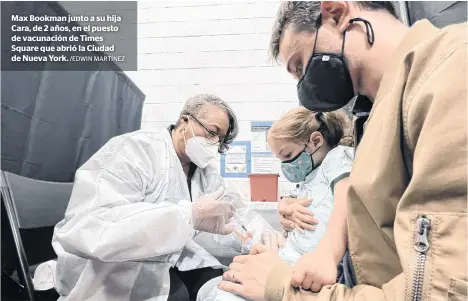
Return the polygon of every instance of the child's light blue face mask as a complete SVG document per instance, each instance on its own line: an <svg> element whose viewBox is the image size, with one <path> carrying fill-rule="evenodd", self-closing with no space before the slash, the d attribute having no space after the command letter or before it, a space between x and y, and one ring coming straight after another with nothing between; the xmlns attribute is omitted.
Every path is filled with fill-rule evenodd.
<svg viewBox="0 0 468 301"><path fill-rule="evenodd" d="M283 161L281 164L281 168L283 173L287 180L294 183L298 183L304 181L305 181L306 177L318 166L315 166L312 156L320 147L317 148L312 154L308 154L305 150L307 146L307 144L303 151L293 158L287 161Z"/></svg>

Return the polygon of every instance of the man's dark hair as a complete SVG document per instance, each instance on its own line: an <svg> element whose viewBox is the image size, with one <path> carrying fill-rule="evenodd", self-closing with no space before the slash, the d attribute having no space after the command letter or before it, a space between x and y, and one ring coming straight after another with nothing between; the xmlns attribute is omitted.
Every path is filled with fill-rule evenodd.
<svg viewBox="0 0 468 301"><path fill-rule="evenodd" d="M296 32L306 31L311 33L315 32L320 25L321 21L320 17L321 1L288 1L282 3L280 5L274 25L270 41L270 56L273 60L278 61L280 43L285 29L289 26L293 26ZM356 1L355 3L364 10L372 10L385 11L396 17L395 9L390 1Z"/></svg>

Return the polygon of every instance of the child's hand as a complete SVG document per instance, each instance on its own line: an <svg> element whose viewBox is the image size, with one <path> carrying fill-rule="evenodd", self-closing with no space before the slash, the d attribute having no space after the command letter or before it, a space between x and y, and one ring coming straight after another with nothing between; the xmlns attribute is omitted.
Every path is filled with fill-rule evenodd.
<svg viewBox="0 0 468 301"><path fill-rule="evenodd" d="M313 217L313 213L305 207L312 203L312 199L303 199L283 198L280 202L278 209L278 213L280 217L280 222L285 231L291 232L295 228L301 231L304 229L310 230L314 230L314 226L318 223Z"/></svg>
<svg viewBox="0 0 468 301"><path fill-rule="evenodd" d="M311 230L311 231L315 230L315 226L318 222L317 220L313 218L314 214L314 213L300 203L294 203L289 206L289 209L291 213L292 220L294 221L294 225L295 229L301 232L304 232L304 230Z"/></svg>
<svg viewBox="0 0 468 301"><path fill-rule="evenodd" d="M247 232L244 234L239 231L235 230L234 233L240 240L243 243L241 244L245 244L247 241L248 240L253 238L253 235L249 232Z"/></svg>
<svg viewBox="0 0 468 301"><path fill-rule="evenodd" d="M249 253L252 246L253 240L253 236L250 232L242 233L239 231L235 230L233 233L235 234L240 241L241 245L241 251L244 255L244 253Z"/></svg>
<svg viewBox="0 0 468 301"><path fill-rule="evenodd" d="M322 244L322 248L320 244L314 252L306 254L297 261L294 267L292 282L293 287L301 287L304 289L309 289L313 292L317 292L320 291L321 287L325 285L331 285L336 283L338 264L334 258L328 244Z"/></svg>
<svg viewBox="0 0 468 301"><path fill-rule="evenodd" d="M272 248L273 250L277 251L283 247L285 242L285 238L282 233L279 232L274 230L266 230L262 232L261 237L261 243L268 247Z"/></svg>

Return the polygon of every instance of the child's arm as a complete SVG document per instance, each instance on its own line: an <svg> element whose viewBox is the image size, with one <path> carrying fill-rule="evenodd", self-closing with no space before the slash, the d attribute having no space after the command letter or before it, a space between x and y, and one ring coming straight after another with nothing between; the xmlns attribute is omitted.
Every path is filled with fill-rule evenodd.
<svg viewBox="0 0 468 301"><path fill-rule="evenodd" d="M337 266L342 259L346 251L348 242L347 219L347 194L349 186L349 178L344 178L335 184L334 197L335 206L332 211L324 239L328 240Z"/></svg>
<svg viewBox="0 0 468 301"><path fill-rule="evenodd" d="M338 265L346 251L348 237L347 232L347 192L349 185L348 178L344 178L335 184L334 195L335 206L331 214L327 229L323 238L319 243L316 249L312 252L301 257L295 264L292 280L292 285L296 287L300 287L314 291L319 291L322 286L336 283Z"/></svg>

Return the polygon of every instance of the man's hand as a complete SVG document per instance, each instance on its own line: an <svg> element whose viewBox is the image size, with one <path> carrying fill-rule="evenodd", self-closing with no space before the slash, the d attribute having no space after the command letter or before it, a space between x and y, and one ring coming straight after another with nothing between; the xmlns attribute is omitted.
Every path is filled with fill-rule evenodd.
<svg viewBox="0 0 468 301"><path fill-rule="evenodd" d="M276 264L282 261L277 252L263 245L257 244L253 246L250 255L240 256L235 257L227 272L223 276L223 281L217 286L221 289L241 296L250 300L259 301L264 301L264 294L266 287L266 283L271 271Z"/></svg>
<svg viewBox="0 0 468 301"><path fill-rule="evenodd" d="M305 230L315 230L315 226L318 222L313 218L314 214L309 210L305 207L312 203L312 199L304 199L286 198L282 198L280 202L278 209L278 213L280 217L280 222L284 229L289 232L295 228L301 231Z"/></svg>
<svg viewBox="0 0 468 301"><path fill-rule="evenodd" d="M292 285L295 287L300 287L304 289L309 289L313 292L317 292L320 291L321 287L325 285L333 285L336 281L338 264L339 264L333 256L328 244L321 242L315 251L304 255L295 263L292 280Z"/></svg>

